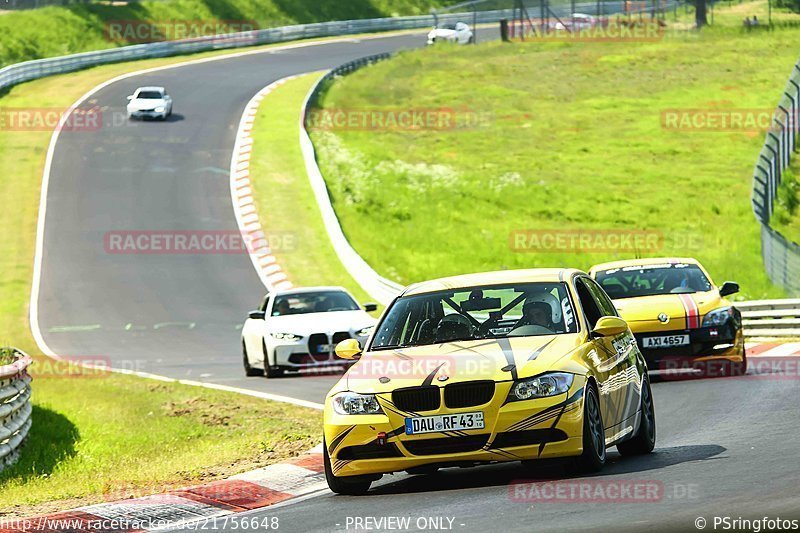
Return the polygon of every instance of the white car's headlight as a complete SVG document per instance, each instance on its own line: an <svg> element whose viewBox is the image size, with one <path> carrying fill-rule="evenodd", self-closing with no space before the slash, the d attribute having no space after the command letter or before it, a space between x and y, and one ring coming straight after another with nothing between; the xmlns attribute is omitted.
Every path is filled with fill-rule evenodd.
<svg viewBox="0 0 800 533"><path fill-rule="evenodd" d="M273 332L269 334L273 339L285 341L297 341L303 338L302 336L290 333Z"/></svg>
<svg viewBox="0 0 800 533"><path fill-rule="evenodd" d="M730 318L734 317L734 311L732 305L727 307L719 308L707 313L703 320L702 324L704 327L709 326L721 326Z"/></svg>
<svg viewBox="0 0 800 533"><path fill-rule="evenodd" d="M161 113L165 111L165 106L159 106L155 108L155 112Z"/></svg>
<svg viewBox="0 0 800 533"><path fill-rule="evenodd" d="M343 392L333 396L333 407L335 412L341 415L383 414L383 412L374 394L360 394L352 392Z"/></svg>
<svg viewBox="0 0 800 533"><path fill-rule="evenodd" d="M361 337L365 337L369 336L374 328L374 325L370 325L372 326L368 326L361 329L356 332L356 336Z"/></svg>
<svg viewBox="0 0 800 533"><path fill-rule="evenodd" d="M574 375L567 373L548 373L532 378L525 379L517 381L513 386L509 394L508 401L518 401L552 396L565 393L568 391L574 380Z"/></svg>

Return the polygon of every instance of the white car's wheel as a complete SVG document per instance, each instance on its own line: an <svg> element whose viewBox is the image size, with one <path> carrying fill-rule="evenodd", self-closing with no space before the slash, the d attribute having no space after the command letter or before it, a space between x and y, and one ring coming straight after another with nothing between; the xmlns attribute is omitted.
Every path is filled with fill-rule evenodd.
<svg viewBox="0 0 800 533"><path fill-rule="evenodd" d="M264 355L264 375L268 378L275 378L282 377L284 373L283 369L276 366L271 365L269 359L269 352L267 348L264 340L262 338L262 348Z"/></svg>
<svg viewBox="0 0 800 533"><path fill-rule="evenodd" d="M243 338L242 342L243 360L243 364L246 377L264 376L264 372L262 369L251 367L247 351L246 343Z"/></svg>

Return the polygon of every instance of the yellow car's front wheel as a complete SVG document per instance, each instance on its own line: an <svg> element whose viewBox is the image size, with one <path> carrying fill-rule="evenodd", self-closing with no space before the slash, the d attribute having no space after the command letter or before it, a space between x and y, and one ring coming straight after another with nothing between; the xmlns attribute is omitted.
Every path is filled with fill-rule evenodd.
<svg viewBox="0 0 800 533"><path fill-rule="evenodd" d="M596 472L602 469L606 462L605 431L597 392L593 385L588 384L585 391L584 408L583 453L577 460L579 469L584 472Z"/></svg>
<svg viewBox="0 0 800 533"><path fill-rule="evenodd" d="M375 480L375 476L358 476L338 477L333 474L330 457L327 448L327 444L323 440L324 469L327 483L331 491L337 494L350 495L363 495L368 491L373 480Z"/></svg>

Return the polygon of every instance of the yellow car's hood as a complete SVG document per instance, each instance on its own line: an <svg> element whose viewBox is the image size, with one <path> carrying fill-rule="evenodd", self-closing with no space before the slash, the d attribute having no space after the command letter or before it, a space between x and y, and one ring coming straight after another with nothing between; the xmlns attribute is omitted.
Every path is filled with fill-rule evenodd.
<svg viewBox="0 0 800 533"><path fill-rule="evenodd" d="M556 335L463 341L391 350L382 350L365 353L359 361L351 367L334 390L348 390L361 393L380 393L402 388L429 384L444 385L463 381L484 380L505 381L533 376L551 370L558 370L557 362L582 344L580 334L561 334Z"/></svg>
<svg viewBox="0 0 800 533"><path fill-rule="evenodd" d="M710 311L724 305L728 305L727 301L719 296L719 291L711 291L686 294L670 294L647 296L614 300L614 303L623 319L627 321L631 329L635 333L641 331L665 331L700 327L703 317ZM667 321L662 320L666 315ZM661 321L658 316L663 316Z"/></svg>

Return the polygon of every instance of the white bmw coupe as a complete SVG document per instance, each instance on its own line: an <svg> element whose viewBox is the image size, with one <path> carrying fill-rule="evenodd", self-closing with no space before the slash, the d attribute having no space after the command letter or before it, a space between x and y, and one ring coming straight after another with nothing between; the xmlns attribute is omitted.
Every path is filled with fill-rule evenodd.
<svg viewBox="0 0 800 533"><path fill-rule="evenodd" d="M342 366L343 361L335 357L334 348L339 341L352 338L364 344L377 321L367 313L377 310L377 304L369 303L359 306L351 294L342 287L307 287L274 292L266 295L259 309L250 312L242 331L243 364L246 376L280 377L285 371L332 366Z"/></svg>
<svg viewBox="0 0 800 533"><path fill-rule="evenodd" d="M127 97L129 101L126 107L127 114L129 119L146 119L148 118L166 120L172 113L173 105L172 99L164 87L140 87L131 95Z"/></svg>
<svg viewBox="0 0 800 533"><path fill-rule="evenodd" d="M444 23L435 27L428 33L427 40L427 44L430 45L440 42L448 42L460 44L466 44L474 42L473 32L467 24L463 22L458 22L454 24Z"/></svg>

